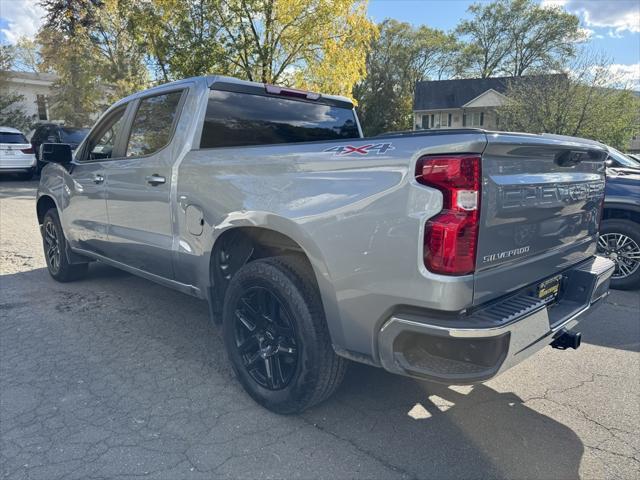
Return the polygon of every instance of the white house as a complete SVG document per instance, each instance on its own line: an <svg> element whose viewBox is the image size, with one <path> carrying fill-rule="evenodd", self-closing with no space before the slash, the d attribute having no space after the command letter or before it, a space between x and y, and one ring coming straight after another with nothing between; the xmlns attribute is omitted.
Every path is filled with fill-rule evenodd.
<svg viewBox="0 0 640 480"><path fill-rule="evenodd" d="M47 73L17 72L10 72L7 81L9 91L21 94L24 98L22 102L22 106L26 114L31 117L37 122L44 122L52 120L50 116L49 101L51 87L57 77L53 74Z"/></svg>
<svg viewBox="0 0 640 480"><path fill-rule="evenodd" d="M527 77L505 77L461 79L434 81L421 81L416 83L413 111L415 130L426 129L438 129L472 127L488 129L499 129L500 123L496 109L504 104L507 98L505 95L511 82L535 81L535 76Z"/></svg>

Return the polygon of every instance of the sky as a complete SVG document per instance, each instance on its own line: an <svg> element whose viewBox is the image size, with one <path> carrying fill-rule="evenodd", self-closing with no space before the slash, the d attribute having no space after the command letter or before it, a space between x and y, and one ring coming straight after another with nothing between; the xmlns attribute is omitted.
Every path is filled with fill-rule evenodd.
<svg viewBox="0 0 640 480"><path fill-rule="evenodd" d="M613 71L624 76L626 80L634 84L635 88L640 89L640 0L539 0L544 5L556 5L579 16L582 27L589 36L589 47L604 54L611 59ZM472 0L369 0L368 14L376 23L388 17L418 25L423 24L444 30L452 30L459 21L467 15L466 11ZM0 43L13 43L22 35L33 36L41 23L42 10L38 5L38 0L0 0Z"/></svg>

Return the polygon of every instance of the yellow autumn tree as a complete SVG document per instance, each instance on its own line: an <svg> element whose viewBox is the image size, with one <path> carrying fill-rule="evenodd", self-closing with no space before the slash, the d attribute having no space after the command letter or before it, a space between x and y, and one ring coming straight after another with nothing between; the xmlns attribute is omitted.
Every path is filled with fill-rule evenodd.
<svg viewBox="0 0 640 480"><path fill-rule="evenodd" d="M251 80L318 90L328 93L350 96L354 84L364 76L366 55L377 28L366 16L367 0L208 0L207 4L216 14L212 21L217 23L217 34L225 55L220 64L228 73Z"/></svg>
<svg viewBox="0 0 640 480"><path fill-rule="evenodd" d="M225 74L254 81L311 89L329 93L351 96L353 85L364 77L366 54L377 31L377 26L366 17L367 0L129 0L133 6L132 28L136 36L147 52L152 66L157 66L158 76L165 80L204 74Z"/></svg>

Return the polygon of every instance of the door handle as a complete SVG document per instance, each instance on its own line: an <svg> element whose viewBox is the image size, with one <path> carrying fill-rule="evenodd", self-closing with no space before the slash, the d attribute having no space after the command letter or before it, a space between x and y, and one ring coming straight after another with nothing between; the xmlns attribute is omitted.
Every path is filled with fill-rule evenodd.
<svg viewBox="0 0 640 480"><path fill-rule="evenodd" d="M166 183L166 178L157 174L153 174L153 175L148 176L145 178L148 184L155 186Z"/></svg>
<svg viewBox="0 0 640 480"><path fill-rule="evenodd" d="M93 178L93 182L96 184L102 184L104 181L104 176L101 174L95 174Z"/></svg>

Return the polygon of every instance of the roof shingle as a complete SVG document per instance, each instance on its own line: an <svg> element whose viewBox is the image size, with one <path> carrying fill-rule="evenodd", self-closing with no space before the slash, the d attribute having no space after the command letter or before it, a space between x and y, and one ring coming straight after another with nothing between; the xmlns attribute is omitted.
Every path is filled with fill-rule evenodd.
<svg viewBox="0 0 640 480"><path fill-rule="evenodd" d="M502 94L506 93L510 82L533 81L540 78L540 76L527 76L523 77L499 77L462 79L431 81L418 81L416 84L413 107L413 111L420 110L459 108L488 90L492 89Z"/></svg>

